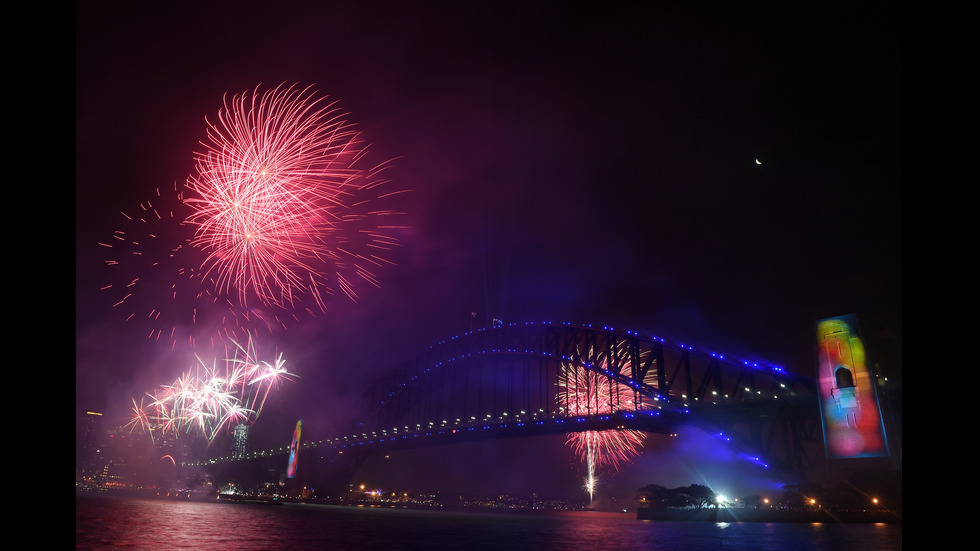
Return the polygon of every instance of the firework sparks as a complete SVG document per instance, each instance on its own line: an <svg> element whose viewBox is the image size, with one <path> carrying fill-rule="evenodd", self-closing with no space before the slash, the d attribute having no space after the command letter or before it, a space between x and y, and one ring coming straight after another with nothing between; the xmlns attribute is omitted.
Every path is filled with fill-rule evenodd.
<svg viewBox="0 0 980 551"><path fill-rule="evenodd" d="M206 254L201 270L218 295L235 296L242 306L252 303L292 310L302 305L325 309L322 296L340 290L354 301L358 296L347 272L375 286L377 280L370 269L383 263L376 251L388 250L398 242L381 225L364 232L363 221L396 213L387 210L355 210L379 197L383 182L376 177L385 165L372 169L359 168L367 149L355 127L343 119L336 107L307 89L283 85L270 91L257 90L227 99L214 124L210 122L204 152L197 154L197 174L188 179L188 205L193 211L188 220L196 232L191 244ZM363 250L350 241L351 234L370 241Z"/></svg>
<svg viewBox="0 0 980 551"><path fill-rule="evenodd" d="M221 433L229 431L239 424L256 422L270 391L283 382L296 376L287 371L281 353L274 362L258 361L251 338L246 345L235 344L237 348L234 356L225 359L224 371L215 365L208 366L199 358L199 365L184 373L171 384L162 386L147 396L152 400L148 406L133 400L134 412L129 424L131 430L142 429L152 434L155 430L166 434L195 433L202 435L210 442Z"/></svg>
<svg viewBox="0 0 980 551"><path fill-rule="evenodd" d="M121 213L123 222L113 233L111 238L98 243L108 251L105 263L109 268L109 280L100 290L110 296L113 308L122 311L125 321L148 321L154 329L149 331L151 339L160 339L172 332L164 325L169 321L171 326L188 322L186 318L176 317L178 309L174 305L186 298L184 294L193 275L193 270L184 269L187 239L179 236L181 221L185 215L179 186L175 183L173 187L158 188L153 198Z"/></svg>

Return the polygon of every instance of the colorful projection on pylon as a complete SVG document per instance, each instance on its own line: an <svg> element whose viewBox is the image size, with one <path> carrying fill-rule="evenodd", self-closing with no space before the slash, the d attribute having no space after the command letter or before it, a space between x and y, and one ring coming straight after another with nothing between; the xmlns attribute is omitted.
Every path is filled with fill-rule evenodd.
<svg viewBox="0 0 980 551"><path fill-rule="evenodd" d="M864 346L858 334L855 316L842 316L821 320L817 324L818 360L818 387L825 446L828 458L855 458L880 457L889 455L886 436L877 395L876 383L867 363Z"/></svg>
<svg viewBox="0 0 980 551"><path fill-rule="evenodd" d="M297 468L302 424L302 420L299 420L295 427L290 446L289 455L286 474L288 478L295 478L297 473Z"/></svg>

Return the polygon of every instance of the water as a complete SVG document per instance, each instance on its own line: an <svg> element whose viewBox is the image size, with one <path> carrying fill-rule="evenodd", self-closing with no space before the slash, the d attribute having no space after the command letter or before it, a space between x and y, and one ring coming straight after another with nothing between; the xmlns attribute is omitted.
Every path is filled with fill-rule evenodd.
<svg viewBox="0 0 980 551"><path fill-rule="evenodd" d="M633 514L589 512L521 514L430 511L295 504L277 506L177 501L115 497L76 496L76 549L180 550L185 549L213 551L286 550L350 550L486 551L663 550L882 551L902 549L901 524L714 523L638 521Z"/></svg>

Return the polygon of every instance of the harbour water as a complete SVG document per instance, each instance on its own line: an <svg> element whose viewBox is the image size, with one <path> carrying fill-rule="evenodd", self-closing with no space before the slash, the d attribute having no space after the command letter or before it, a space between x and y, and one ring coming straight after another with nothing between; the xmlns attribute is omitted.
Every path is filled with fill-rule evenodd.
<svg viewBox="0 0 980 551"><path fill-rule="evenodd" d="M354 507L290 503L274 506L257 504L178 501L76 494L76 549L249 551L254 550L310 550L527 551L587 549L591 551L652 550L888 551L902 549L902 524L880 524L650 521L637 519L635 514L582 511L537 513L489 513Z"/></svg>

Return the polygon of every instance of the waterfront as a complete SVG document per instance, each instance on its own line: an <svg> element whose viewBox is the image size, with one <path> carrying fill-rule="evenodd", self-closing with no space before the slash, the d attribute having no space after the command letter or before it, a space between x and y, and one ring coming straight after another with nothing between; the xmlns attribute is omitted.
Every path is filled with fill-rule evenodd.
<svg viewBox="0 0 980 551"><path fill-rule="evenodd" d="M632 514L581 511L528 514L451 512L286 503L280 506L180 501L76 494L76 549L206 549L210 551L239 550L375 550L544 550L699 549L730 550L753 549L807 551L898 550L902 548L902 524L782 523L736 522L726 523L654 521L637 520Z"/></svg>

